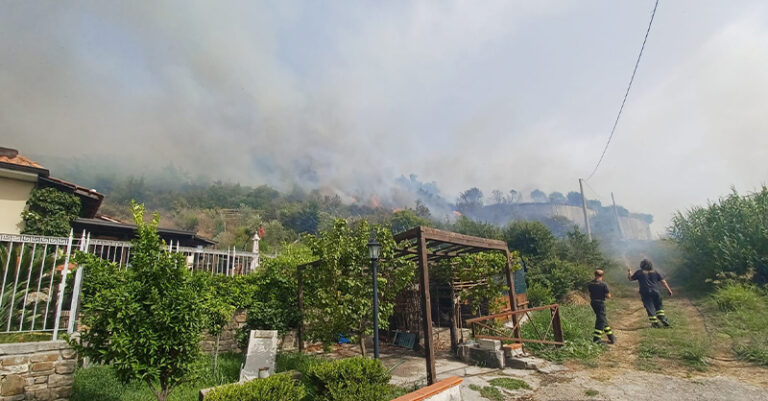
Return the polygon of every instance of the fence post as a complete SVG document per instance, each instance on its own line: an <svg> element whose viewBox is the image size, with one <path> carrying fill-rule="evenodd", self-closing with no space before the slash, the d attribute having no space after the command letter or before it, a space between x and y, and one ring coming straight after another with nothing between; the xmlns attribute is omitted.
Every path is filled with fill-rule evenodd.
<svg viewBox="0 0 768 401"><path fill-rule="evenodd" d="M67 333L71 334L74 332L77 316L83 276L83 268L78 265L75 275L75 279L73 288L73 292L70 309L70 317L68 323ZM79 251L87 251L90 239L90 232L86 239L81 240Z"/></svg>
<svg viewBox="0 0 768 401"><path fill-rule="evenodd" d="M559 305L557 305L552 313L553 321L553 330L554 340L562 343L564 341L562 328L559 309Z"/></svg>
<svg viewBox="0 0 768 401"><path fill-rule="evenodd" d="M68 269L73 241L73 231L71 228L68 240L64 268L61 274L61 281L59 285L59 296L57 300L57 305L52 338L54 341L58 339L58 332L63 304L63 300L66 284L66 277L68 273Z"/></svg>

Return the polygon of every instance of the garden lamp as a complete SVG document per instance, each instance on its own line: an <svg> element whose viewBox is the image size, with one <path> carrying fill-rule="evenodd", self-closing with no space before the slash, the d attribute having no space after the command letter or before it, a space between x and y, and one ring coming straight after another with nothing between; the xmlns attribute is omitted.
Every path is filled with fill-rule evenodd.
<svg viewBox="0 0 768 401"><path fill-rule="evenodd" d="M373 341L374 353L374 358L379 359L379 352L378 307L378 293L377 270L377 263L381 249L381 245L376 239L373 231L372 230L368 245L369 253L372 265L373 285L373 311L374 331L373 329L374 337Z"/></svg>

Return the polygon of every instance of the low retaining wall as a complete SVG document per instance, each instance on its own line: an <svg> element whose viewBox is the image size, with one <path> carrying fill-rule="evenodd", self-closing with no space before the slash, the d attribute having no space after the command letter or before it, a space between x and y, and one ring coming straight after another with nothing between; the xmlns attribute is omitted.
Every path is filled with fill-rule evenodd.
<svg viewBox="0 0 768 401"><path fill-rule="evenodd" d="M76 365L76 352L64 341L47 341L42 342L7 344L0 344L0 401L18 401L25 400L48 401L67 401L71 393Z"/></svg>
<svg viewBox="0 0 768 401"><path fill-rule="evenodd" d="M236 312L231 320L223 329L219 344L219 353L225 353L229 352L234 353L245 352L239 346L236 335L241 328L245 326L247 315L245 310L241 310ZM296 331L292 331L279 338L278 343L278 349L282 351L288 351L297 349ZM212 353L215 347L216 337L207 334L201 343L202 350L207 353Z"/></svg>
<svg viewBox="0 0 768 401"><path fill-rule="evenodd" d="M462 383L463 379L457 376L453 376L437 382L432 385L425 387L413 392L394 399L393 401L461 401L462 397L459 385Z"/></svg>
<svg viewBox="0 0 768 401"><path fill-rule="evenodd" d="M246 322L246 311L242 310L236 312L231 320L223 329L219 343L219 353L234 352L242 352L236 340L236 335L240 328L244 326ZM209 353L213 352L215 346L216 336L206 335L201 344L203 351Z"/></svg>

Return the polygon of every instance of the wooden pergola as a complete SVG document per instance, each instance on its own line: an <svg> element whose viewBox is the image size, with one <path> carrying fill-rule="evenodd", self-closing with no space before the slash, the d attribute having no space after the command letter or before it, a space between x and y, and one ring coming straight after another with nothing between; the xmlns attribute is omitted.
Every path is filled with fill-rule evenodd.
<svg viewBox="0 0 768 401"><path fill-rule="evenodd" d="M508 294L511 311L510 317L515 325L514 331L515 337L520 337L517 313L518 309L516 292L512 275L512 260L508 247L504 241L471 236L420 226L393 236L398 245L396 257L413 260L418 263L419 291L421 304L427 374L427 381L429 385L436 382L435 353L432 337L432 322L431 301L429 287L430 278L429 269L431 263L464 255L482 252L502 252L506 257L507 262L505 272L506 281L509 288ZM310 269L320 261L315 261L297 266L298 292L298 306L303 314L304 309L303 294L303 274L305 269ZM452 350L456 345L455 331L456 323L456 315L451 311L450 316ZM297 330L298 350L303 352L303 317Z"/></svg>
<svg viewBox="0 0 768 401"><path fill-rule="evenodd" d="M397 255L403 258L414 260L418 262L419 290L421 303L428 386L436 382L435 357L434 346L432 336L432 317L429 284L430 277L429 272L430 262L435 262L473 253L495 251L504 253L507 259L505 273L507 284L509 288L509 299L511 311L517 311L516 295L512 273L512 261L508 247L504 241L481 238L420 226L398 234L393 237L399 245ZM451 339L453 348L455 341L454 329L456 326L456 318L454 313L450 313L451 325ZM517 315L511 314L515 327L515 336L520 337L519 328L516 321Z"/></svg>

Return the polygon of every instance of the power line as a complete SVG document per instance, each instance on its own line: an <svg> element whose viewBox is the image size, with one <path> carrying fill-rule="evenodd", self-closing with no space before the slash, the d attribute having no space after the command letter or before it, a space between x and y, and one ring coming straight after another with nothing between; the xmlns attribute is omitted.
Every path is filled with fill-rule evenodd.
<svg viewBox="0 0 768 401"><path fill-rule="evenodd" d="M607 141L600 157L595 167L592 172L585 181L587 181L593 177L602 162L613 137L619 121L631 88L641 59L654 19L658 5L659 0L656 0L646 32L643 40L642 45L635 64L629 83L624 96L619 110Z"/></svg>

